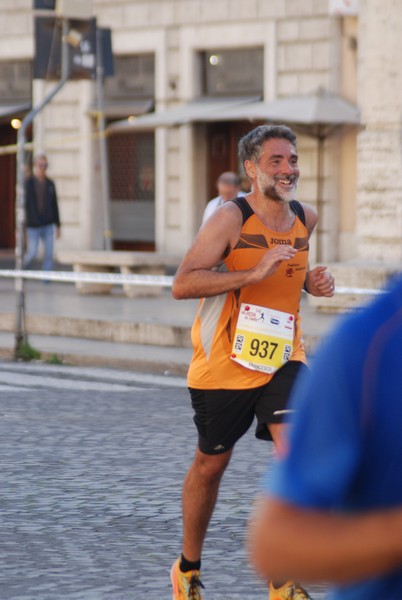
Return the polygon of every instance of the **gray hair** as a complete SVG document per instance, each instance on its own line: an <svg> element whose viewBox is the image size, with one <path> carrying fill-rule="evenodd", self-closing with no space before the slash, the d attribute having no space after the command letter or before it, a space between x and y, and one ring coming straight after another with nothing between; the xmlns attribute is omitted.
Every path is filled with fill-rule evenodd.
<svg viewBox="0 0 402 600"><path fill-rule="evenodd" d="M272 139L285 139L291 142L296 147L297 136L290 128L284 125L262 125L256 127L241 138L238 145L238 155L243 165L246 160L249 160L255 163L258 162L262 152L262 147L265 141Z"/></svg>
<svg viewBox="0 0 402 600"><path fill-rule="evenodd" d="M221 173L217 180L217 184L222 183L238 187L239 185L240 187L240 178L235 172L227 171L222 173Z"/></svg>
<svg viewBox="0 0 402 600"><path fill-rule="evenodd" d="M48 160L47 156L44 152L40 152L34 156L33 163L35 165L40 161L42 160L48 162Z"/></svg>

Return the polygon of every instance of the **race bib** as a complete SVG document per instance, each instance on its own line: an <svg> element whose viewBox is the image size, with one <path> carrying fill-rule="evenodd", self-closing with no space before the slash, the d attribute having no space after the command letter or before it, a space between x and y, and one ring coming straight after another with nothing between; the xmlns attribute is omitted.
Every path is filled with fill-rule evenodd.
<svg viewBox="0 0 402 600"><path fill-rule="evenodd" d="M291 314L251 304L241 303L232 349L231 359L249 369L271 374L277 370L290 359L293 347L295 317Z"/></svg>

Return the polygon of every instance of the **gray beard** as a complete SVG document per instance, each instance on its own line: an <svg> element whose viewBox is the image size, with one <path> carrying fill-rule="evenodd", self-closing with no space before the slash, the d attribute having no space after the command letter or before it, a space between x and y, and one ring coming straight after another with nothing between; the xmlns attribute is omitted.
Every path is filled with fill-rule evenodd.
<svg viewBox="0 0 402 600"><path fill-rule="evenodd" d="M262 192L265 197L276 202L289 202L294 199L296 190L294 187L289 193L281 194L278 193L274 186L267 186Z"/></svg>

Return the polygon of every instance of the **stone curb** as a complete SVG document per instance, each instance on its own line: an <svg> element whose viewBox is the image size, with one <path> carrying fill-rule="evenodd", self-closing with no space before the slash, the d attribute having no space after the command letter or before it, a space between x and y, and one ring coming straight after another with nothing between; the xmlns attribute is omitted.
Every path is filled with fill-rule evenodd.
<svg viewBox="0 0 402 600"><path fill-rule="evenodd" d="M190 328L173 325L146 323L136 323L124 321L91 319L38 315L27 315L26 320L26 327L29 334L87 339L120 343L126 343L185 348L191 348ZM15 332L15 313L0 313L0 332Z"/></svg>
<svg viewBox="0 0 402 600"><path fill-rule="evenodd" d="M123 358L108 356L108 357L92 354L64 352L52 352L40 350L41 358L32 362L50 363L56 353L62 364L73 366L107 368L111 368L130 371L169 375L186 378L188 367L188 362L179 363L161 359L153 360L145 360L138 358ZM0 360L14 361L14 348L0 346Z"/></svg>

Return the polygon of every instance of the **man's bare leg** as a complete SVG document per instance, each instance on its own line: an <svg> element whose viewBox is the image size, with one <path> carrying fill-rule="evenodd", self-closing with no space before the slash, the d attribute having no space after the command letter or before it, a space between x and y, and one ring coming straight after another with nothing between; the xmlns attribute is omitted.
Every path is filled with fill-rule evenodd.
<svg viewBox="0 0 402 600"><path fill-rule="evenodd" d="M221 479L230 460L233 450L217 455L206 455L197 448L194 460L184 480L182 496L183 514L183 546L182 553L188 561L195 562L200 560L203 544L210 519L216 503Z"/></svg>
<svg viewBox="0 0 402 600"><path fill-rule="evenodd" d="M279 456L282 456L285 452L287 447L286 436L288 424L284 423L272 424L273 423L266 425L269 431L273 440L276 450Z"/></svg>
<svg viewBox="0 0 402 600"><path fill-rule="evenodd" d="M287 438L286 438L288 426L285 422L280 424L271 424L267 425L269 431L273 440L278 456L283 456L287 450ZM293 582L279 581L271 582L274 589L273 595L276 597L283 597L279 594L280 588L284 587L284 598L288 588L293 586ZM297 583L298 598L307 600L311 599L306 590ZM268 582L268 586L270 590L270 582ZM272 596L269 592L269 598Z"/></svg>

